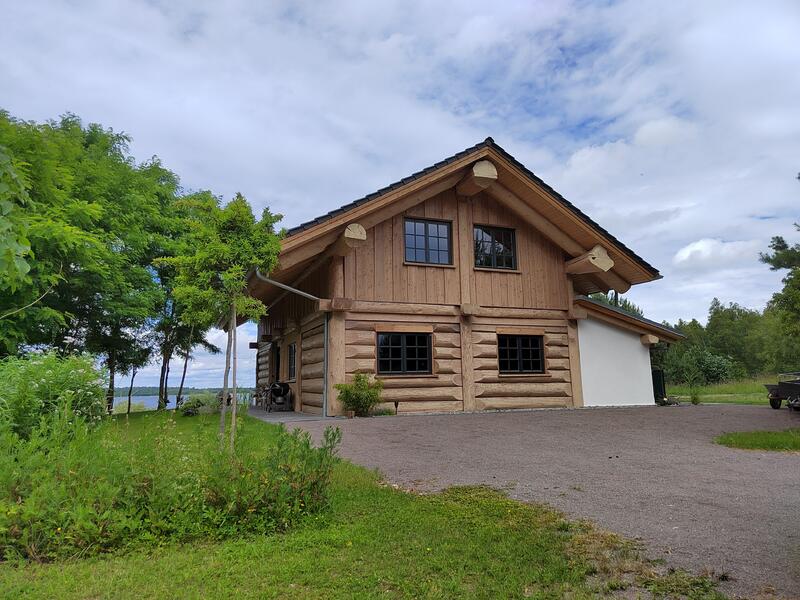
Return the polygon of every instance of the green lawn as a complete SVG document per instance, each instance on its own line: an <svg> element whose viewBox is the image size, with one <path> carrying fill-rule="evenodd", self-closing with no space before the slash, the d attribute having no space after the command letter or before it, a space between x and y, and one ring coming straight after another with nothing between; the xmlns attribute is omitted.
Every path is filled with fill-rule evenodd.
<svg viewBox="0 0 800 600"><path fill-rule="evenodd" d="M673 571L645 562L632 544L588 524L571 522L549 507L516 503L498 492L482 488L454 488L438 494L420 495L403 492L383 483L377 474L343 461L335 468L330 509L286 534L138 550L103 557L50 564L0 565L0 596L7 598L284 598L590 598L624 589L652 593L656 597L721 598L710 579ZM176 418L177 429L196 435L213 435L213 417ZM118 418L118 424L134 433L138 427L150 427L171 416L151 413ZM247 418L244 427L263 429L265 444L273 437L275 427Z"/></svg>
<svg viewBox="0 0 800 600"><path fill-rule="evenodd" d="M698 387L696 390L700 397L701 403L721 403L738 404L769 405L766 389L764 387L764 383L774 383L778 380L776 375L764 375L759 377ZM691 386L683 385L667 385L668 396L676 396L682 401L689 401L691 394Z"/></svg>
<svg viewBox="0 0 800 600"><path fill-rule="evenodd" d="M740 432L727 433L717 437L715 441L720 444L731 447L744 449L782 451L800 451L800 429L796 428L782 431L762 431Z"/></svg>

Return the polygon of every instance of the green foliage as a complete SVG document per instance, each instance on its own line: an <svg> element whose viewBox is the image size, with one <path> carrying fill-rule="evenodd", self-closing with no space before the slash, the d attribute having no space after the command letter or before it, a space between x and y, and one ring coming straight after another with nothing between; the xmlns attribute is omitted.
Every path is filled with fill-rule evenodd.
<svg viewBox="0 0 800 600"><path fill-rule="evenodd" d="M735 448L761 450L786 451L800 451L800 428L794 428L781 431L766 431L734 432L724 434L715 438L715 442L722 445Z"/></svg>
<svg viewBox="0 0 800 600"><path fill-rule="evenodd" d="M188 436L173 417L158 413L146 413L106 422L94 432L67 408L50 416L46 427L34 429L29 440L21 439L6 427L0 431L0 556L6 559L26 559L42 561L97 554L132 545L158 546L165 542L234 537L248 533L263 534L285 530L305 516L320 511L327 505L329 480L340 438L338 430L328 429L321 449L313 448L308 433L277 431L267 440L261 430L250 433L245 425L234 455L220 455L212 421L201 421L201 429Z"/></svg>
<svg viewBox="0 0 800 600"><path fill-rule="evenodd" d="M336 599L384 597L397 598L606 598L606 582L621 582L628 590L619 597L650 597L649 588L659 597L714 598L713 593L699 594L701 586L713 589L713 580L699 577L693 586L674 587L681 571L665 573L640 559L636 546L584 523L573 522L546 505L513 501L497 491L479 487L461 487L430 494L408 493L385 484L374 472L341 460L335 465L328 494L330 507L281 535L239 535L216 542L201 541L142 548L93 560L69 560L52 564L0 565L0 594L12 598L58 598L62 600L93 598L268 598L278 596ZM246 418L242 437L250 435L262 445L272 445L278 427ZM177 429L187 441L207 434L211 426L207 417L175 420ZM150 427L169 418L155 413L130 418L131 436L141 426Z"/></svg>
<svg viewBox="0 0 800 600"><path fill-rule="evenodd" d="M354 375L352 383L335 384L335 387L339 392L338 398L346 410L352 410L358 416L364 417L369 415L371 410L381 402L381 394L383 387L383 381L371 378L367 375L362 373L358 373Z"/></svg>
<svg viewBox="0 0 800 600"><path fill-rule="evenodd" d="M200 414L205 414L215 412L219 409L220 402L216 394L208 392L203 392L190 395L189 399L181 405L179 411L184 416L194 416Z"/></svg>
<svg viewBox="0 0 800 600"><path fill-rule="evenodd" d="M0 291L15 291L30 270L28 259L31 251L30 244L27 238L27 226L23 211L30 203L24 181L4 147L0 144Z"/></svg>
<svg viewBox="0 0 800 600"><path fill-rule="evenodd" d="M672 353L667 355L664 366L666 375L669 381L686 383L692 386L700 386L722 382L734 378L737 374L733 361L726 357L717 355L700 346L692 346L681 352Z"/></svg>
<svg viewBox="0 0 800 600"><path fill-rule="evenodd" d="M613 307L618 308L633 315L644 318L644 311L637 305L626 298L618 296L615 298L615 293L595 293L588 296L592 299Z"/></svg>
<svg viewBox="0 0 800 600"><path fill-rule="evenodd" d="M128 155L128 137L95 124L84 126L76 116L68 115L55 122L41 124L19 121L0 111L0 144L17 175L13 196L21 199L26 192L24 217L13 226L31 248L27 260L30 270L18 278L9 293L0 294L0 315L7 315L0 330L0 354L15 354L22 345L46 345L64 350L88 350L105 357L112 375L116 366L114 354L122 352L135 341L127 332L142 326L154 312L162 293L149 265L161 252L171 234L172 214L178 188L177 178L155 159L139 165ZM0 160L6 166L4 179L8 179L8 161Z"/></svg>
<svg viewBox="0 0 800 600"><path fill-rule="evenodd" d="M61 357L52 352L42 354L35 354L22 358L10 357L0 361L0 424L7 426L10 431L24 439L28 438L43 419L67 406L78 416L93 425L98 423L105 412L104 393L104 374L96 368L94 359L88 355L73 355Z"/></svg>
<svg viewBox="0 0 800 600"><path fill-rule="evenodd" d="M176 299L184 308L184 321L188 323L209 324L228 314L233 303L237 315L254 320L265 313L264 304L246 294L247 273L256 268L267 275L275 266L280 249L280 238L274 227L282 217L264 209L260 220L256 220L248 201L240 194L222 208L218 199L209 193L203 193L184 200L181 205L187 211L188 245L186 253L161 260L160 264L173 267L176 271L174 294Z"/></svg>

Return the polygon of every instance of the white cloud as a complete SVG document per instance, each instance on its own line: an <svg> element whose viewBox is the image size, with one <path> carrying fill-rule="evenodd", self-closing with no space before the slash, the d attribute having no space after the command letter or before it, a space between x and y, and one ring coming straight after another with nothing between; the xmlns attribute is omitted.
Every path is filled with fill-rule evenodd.
<svg viewBox="0 0 800 600"><path fill-rule="evenodd" d="M760 247L760 242L756 240L746 241L731 241L727 242L719 239L704 238L693 242L678 250L673 258L672 263L676 268L697 271L717 270L740 267L744 264L750 266Z"/></svg>
<svg viewBox="0 0 800 600"><path fill-rule="evenodd" d="M140 160L157 153L192 188L209 188L227 197L240 190L258 207L266 205L286 215L285 224L295 225L414 172L489 135L615 235L663 271L664 280L633 289L629 296L657 320L704 315L711 297L761 308L781 279L756 259L772 235L794 236L800 193L795 177L800 153L800 43L800 4L792 0L755 3L622 1L613 3L557 2L364 2L350 0L325 6L309 2L112 2L12 2L3 15L10 24L0 38L0 106L21 118L42 120L69 111L134 135L133 151ZM198 357L189 377L221 378L220 357ZM725 264L725 269L688 269L688 265ZM158 375L151 370L141 378L153 384ZM692 260L672 261L683 250Z"/></svg>

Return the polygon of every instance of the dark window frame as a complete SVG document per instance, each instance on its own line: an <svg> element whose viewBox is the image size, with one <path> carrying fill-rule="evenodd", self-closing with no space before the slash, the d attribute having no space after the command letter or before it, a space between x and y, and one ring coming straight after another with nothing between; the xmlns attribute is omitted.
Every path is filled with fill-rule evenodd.
<svg viewBox="0 0 800 600"><path fill-rule="evenodd" d="M546 353L543 335L509 334L497 334L498 354L498 371L500 375L539 375L546 374ZM536 341L536 345L531 344L526 347L524 341ZM526 351L531 352L531 356L527 358L523 357ZM525 368L525 364L528 360L531 364L530 368ZM538 358L533 354L534 350L538 351ZM538 362L539 369L532 366Z"/></svg>
<svg viewBox="0 0 800 600"><path fill-rule="evenodd" d="M517 270L518 266L516 235L516 230L512 228L474 223L473 226L473 242L474 264L475 268L506 270L512 271ZM478 257L476 235L478 231L489 234L491 246L491 251L487 254L491 259L491 265L478 264ZM511 266L498 265L498 258L502 255L494 250L498 245L498 233L505 234L510 234L511 252Z"/></svg>
<svg viewBox="0 0 800 600"><path fill-rule="evenodd" d="M297 342L293 342L287 345L287 381L296 381L297 346Z"/></svg>
<svg viewBox="0 0 800 600"><path fill-rule="evenodd" d="M432 337L432 332L406 332L376 331L376 373L380 376L424 376L433 374ZM425 346L416 345L410 346L408 342L408 336L425 336L426 340ZM426 348L426 357L422 358L418 355L412 358L407 355L410 347L415 349ZM427 363L427 369L408 370L409 361L414 361L418 363L423 360ZM382 336L386 337L389 342L389 356L381 358ZM391 345L391 336L398 336L400 340L400 345ZM400 366L399 370L392 368L392 362L399 362ZM386 369L382 368L382 362L388 362L390 368ZM392 352L396 348L399 352L396 356Z"/></svg>
<svg viewBox="0 0 800 600"><path fill-rule="evenodd" d="M452 221L433 219L410 217L405 217L403 227L403 254L404 262L412 264L429 265L447 265L451 266L454 264L453 249L453 225ZM431 261L431 255L432 250L430 243L431 238L441 239L441 236L430 234L429 225L445 225L447 229L447 250L448 262ZM424 248L422 248L425 255L424 260L409 259L408 254L409 250L408 241L409 236L417 238L420 234L415 233L409 234L407 228L407 223L419 223L424 224L424 232L422 235L424 239ZM415 252L420 249L415 246L411 249ZM433 249L435 252L441 252L441 248Z"/></svg>

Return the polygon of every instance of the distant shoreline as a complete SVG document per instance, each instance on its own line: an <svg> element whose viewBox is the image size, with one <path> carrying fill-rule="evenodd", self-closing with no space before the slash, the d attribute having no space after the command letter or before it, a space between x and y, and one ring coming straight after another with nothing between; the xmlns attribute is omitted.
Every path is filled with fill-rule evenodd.
<svg viewBox="0 0 800 600"><path fill-rule="evenodd" d="M157 386L150 386L142 387L134 386L132 393L132 397L143 396L157 396L159 391ZM183 392L183 397L193 394L208 392L217 394L221 391L221 387L213 388L206 388L184 387ZM127 398L128 394L128 387L122 388L115 388L115 397L122 397ZM170 386L168 389L168 395L174 397L178 392L179 388ZM239 391L243 392L252 391L252 387L238 387Z"/></svg>

